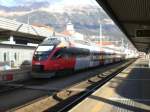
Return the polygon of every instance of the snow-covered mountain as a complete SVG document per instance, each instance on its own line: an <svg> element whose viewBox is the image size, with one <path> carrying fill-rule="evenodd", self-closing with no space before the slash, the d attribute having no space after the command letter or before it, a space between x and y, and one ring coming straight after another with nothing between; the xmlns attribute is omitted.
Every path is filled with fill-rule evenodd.
<svg viewBox="0 0 150 112"><path fill-rule="evenodd" d="M27 1L22 4L11 6L4 6L0 5L0 16L6 17L7 18L14 19L21 22L27 23L28 18L29 18L30 24L41 24L48 25L52 27L57 31L60 32L64 30L69 19L73 23L76 30L77 31L87 35L98 35L99 33L99 26L100 20L103 25L103 34L110 36L116 38L121 36L118 32L118 30L111 20L104 11L100 9L100 7L96 2L95 0L79 0L81 1L71 0L33 0L32 2L29 0L25 0Z"/></svg>
<svg viewBox="0 0 150 112"><path fill-rule="evenodd" d="M79 9L84 10L82 9L86 10L88 8L93 9L99 7L95 0L82 0L78 1L74 0L31 0L33 1L29 0L12 0L14 5L9 4L9 5L4 2L5 1L0 0L0 15L5 16L12 16L13 14L16 15L21 15L29 13L35 11L43 11L52 12L63 13L68 11L69 12L70 12L75 9Z"/></svg>

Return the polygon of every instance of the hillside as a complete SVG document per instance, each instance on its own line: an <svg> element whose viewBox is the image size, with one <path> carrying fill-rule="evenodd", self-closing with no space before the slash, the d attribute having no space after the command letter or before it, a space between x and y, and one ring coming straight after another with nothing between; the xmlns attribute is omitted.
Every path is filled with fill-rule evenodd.
<svg viewBox="0 0 150 112"><path fill-rule="evenodd" d="M66 24L70 19L72 23L73 23L76 30L77 31L86 35L99 35L99 21L101 21L103 34L111 38L112 39L113 37L113 40L121 37L122 35L118 30L118 29L113 23L103 10L100 10L100 7L95 5L87 5L81 4L77 6L72 5L71 7L70 4L65 6L64 5L56 4L53 5L48 3L49 2L38 2L36 3L30 3L29 5L8 7L0 5L0 11L3 11L3 13L0 13L0 16L12 19L25 23L27 23L29 17L29 20L30 24L40 24L49 25L49 26L54 28L57 32L61 32L61 31L65 30ZM64 2L66 0L62 1Z"/></svg>

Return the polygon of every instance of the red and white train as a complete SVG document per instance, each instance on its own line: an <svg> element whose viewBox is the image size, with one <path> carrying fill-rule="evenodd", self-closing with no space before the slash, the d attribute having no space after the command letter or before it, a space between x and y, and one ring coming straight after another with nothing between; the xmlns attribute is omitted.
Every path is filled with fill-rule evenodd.
<svg viewBox="0 0 150 112"><path fill-rule="evenodd" d="M126 55L112 48L100 47L92 43L81 40L72 40L68 37L49 37L51 38L46 38L37 48L35 51L32 62L32 76L36 78L49 78L56 75L56 72L60 71L71 70L75 71L83 69L85 69L102 65L104 65L117 62L123 60L124 60L125 56Z"/></svg>

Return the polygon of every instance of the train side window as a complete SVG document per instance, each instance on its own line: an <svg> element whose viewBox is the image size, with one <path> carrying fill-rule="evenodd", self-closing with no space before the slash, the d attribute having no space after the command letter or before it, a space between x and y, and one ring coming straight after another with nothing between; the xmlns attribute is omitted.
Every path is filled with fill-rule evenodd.
<svg viewBox="0 0 150 112"><path fill-rule="evenodd" d="M15 51L14 56L15 62L17 59L17 53Z"/></svg>
<svg viewBox="0 0 150 112"><path fill-rule="evenodd" d="M55 59L62 58L63 56L63 54L61 50L57 50L59 51L56 51L52 57L53 61Z"/></svg>
<svg viewBox="0 0 150 112"><path fill-rule="evenodd" d="M6 62L7 58L6 53L4 53L4 62Z"/></svg>

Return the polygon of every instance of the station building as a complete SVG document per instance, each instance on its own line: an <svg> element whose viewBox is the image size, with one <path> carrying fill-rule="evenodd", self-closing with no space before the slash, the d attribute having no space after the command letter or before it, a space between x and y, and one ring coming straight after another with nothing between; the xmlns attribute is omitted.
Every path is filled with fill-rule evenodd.
<svg viewBox="0 0 150 112"><path fill-rule="evenodd" d="M45 38L52 35L53 33L53 29L49 27L42 25L32 25L21 23L16 21L3 18L0 18L0 70L13 69L19 68L21 64L25 61L31 62L34 51L35 50L37 45Z"/></svg>

